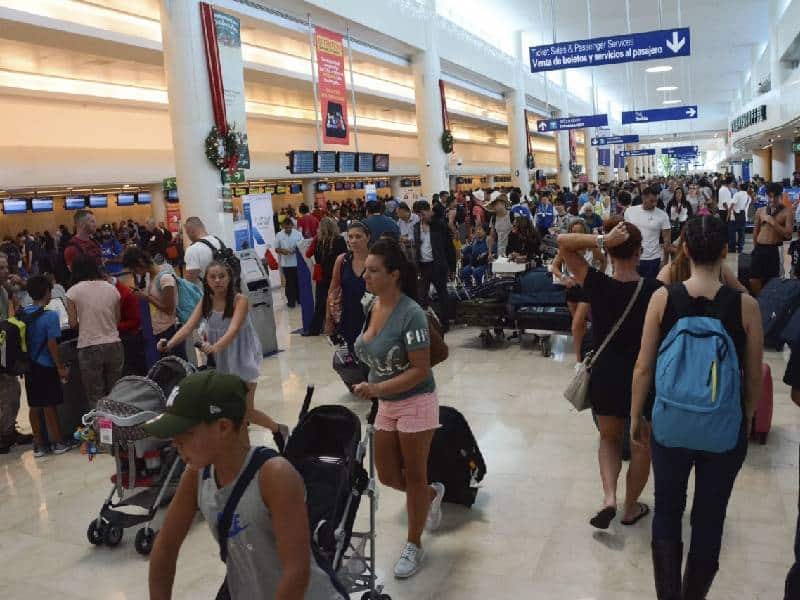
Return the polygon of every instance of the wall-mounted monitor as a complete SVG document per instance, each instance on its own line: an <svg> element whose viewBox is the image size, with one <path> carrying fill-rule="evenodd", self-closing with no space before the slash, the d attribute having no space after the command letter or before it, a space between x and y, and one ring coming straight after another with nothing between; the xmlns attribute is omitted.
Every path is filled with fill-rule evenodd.
<svg viewBox="0 0 800 600"><path fill-rule="evenodd" d="M86 206L86 198L83 196L67 196L65 199L65 210L71 210L84 209Z"/></svg>
<svg viewBox="0 0 800 600"><path fill-rule="evenodd" d="M116 202L117 206L130 206L134 205L135 201L135 195L132 193L121 193L117 195Z"/></svg>
<svg viewBox="0 0 800 600"><path fill-rule="evenodd" d="M316 184L316 191L319 192L326 192L331 190L331 186L330 183L324 182L320 182Z"/></svg>
<svg viewBox="0 0 800 600"><path fill-rule="evenodd" d="M290 185L290 193L293 194L297 194L302 193L302 184L296 183Z"/></svg>
<svg viewBox="0 0 800 600"><path fill-rule="evenodd" d="M379 172L389 172L389 154L374 154L374 171Z"/></svg>
<svg viewBox="0 0 800 600"><path fill-rule="evenodd" d="M273 188L275 189L275 194L278 195L282 195L287 193L287 186L285 185L277 185Z"/></svg>
<svg viewBox="0 0 800 600"><path fill-rule="evenodd" d="M357 160L357 170L360 172L372 172L374 169L374 154L370 153L358 153Z"/></svg>
<svg viewBox="0 0 800 600"><path fill-rule="evenodd" d="M343 183L343 189L346 190L352 190L353 188L353 182L348 181Z"/></svg>
<svg viewBox="0 0 800 600"><path fill-rule="evenodd" d="M136 202L141 205L148 205L152 203L152 194L149 192L139 192L136 196ZM170 196L174 191L177 200L177 190L171 190L167 192Z"/></svg>
<svg viewBox="0 0 800 600"><path fill-rule="evenodd" d="M364 186L364 182L362 181L356 181L355 184L355 189L363 189Z"/></svg>
<svg viewBox="0 0 800 600"><path fill-rule="evenodd" d="M334 186L334 190L336 191L340 191L344 190L344 183L342 182L335 182Z"/></svg>
<svg viewBox="0 0 800 600"><path fill-rule="evenodd" d="M11 198L2 200L2 210L3 214L23 214L27 212L28 204L27 199Z"/></svg>
<svg viewBox="0 0 800 600"><path fill-rule="evenodd" d="M108 199L107 195L93 195L95 194L89 196L89 208L106 208L108 204Z"/></svg>
<svg viewBox="0 0 800 600"><path fill-rule="evenodd" d="M337 153L337 171L342 172L352 172L356 171L356 152L340 152Z"/></svg>
<svg viewBox="0 0 800 600"><path fill-rule="evenodd" d="M167 202L175 203L179 202L179 197L178 190L169 190L167 193L167 199L166 197ZM139 203L141 204L141 200Z"/></svg>
<svg viewBox="0 0 800 600"><path fill-rule="evenodd" d="M376 189L378 189L386 187L386 182L382 180L378 180L376 182L375 181Z"/></svg>
<svg viewBox="0 0 800 600"><path fill-rule="evenodd" d="M421 187L421 180L418 179L413 181L413 187Z"/></svg>
<svg viewBox="0 0 800 600"><path fill-rule="evenodd" d="M36 213L43 212L52 212L54 209L53 197L41 197L32 199L31 204L31 208L32 212Z"/></svg>
<svg viewBox="0 0 800 600"><path fill-rule="evenodd" d="M315 171L321 173L334 173L336 170L336 152L330 151L317 151L315 154Z"/></svg>
<svg viewBox="0 0 800 600"><path fill-rule="evenodd" d="M289 153L289 162L288 169L293 174L310 174L314 172L314 151L300 151L294 150Z"/></svg>

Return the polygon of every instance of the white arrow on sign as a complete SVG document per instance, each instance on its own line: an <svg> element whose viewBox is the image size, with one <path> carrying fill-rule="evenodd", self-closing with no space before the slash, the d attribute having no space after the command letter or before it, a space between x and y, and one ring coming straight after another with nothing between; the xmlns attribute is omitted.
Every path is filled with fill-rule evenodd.
<svg viewBox="0 0 800 600"><path fill-rule="evenodd" d="M540 122L539 125L539 130L542 131L543 131L547 129L547 125L546 122Z"/></svg>
<svg viewBox="0 0 800 600"><path fill-rule="evenodd" d="M635 120L638 121L648 121L649 119L647 116L640 112L635 112Z"/></svg>
<svg viewBox="0 0 800 600"><path fill-rule="evenodd" d="M693 117L696 115L696 111L693 107L689 107L686 111L686 113L689 117Z"/></svg>
<svg viewBox="0 0 800 600"><path fill-rule="evenodd" d="M686 38L677 39L679 35L677 31L672 31L672 39L666 41L666 45L669 49L675 53L679 52L686 43Z"/></svg>

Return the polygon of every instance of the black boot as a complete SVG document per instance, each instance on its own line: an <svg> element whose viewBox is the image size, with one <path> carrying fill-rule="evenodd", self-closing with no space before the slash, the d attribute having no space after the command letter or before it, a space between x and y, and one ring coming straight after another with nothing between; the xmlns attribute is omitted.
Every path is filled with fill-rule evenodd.
<svg viewBox="0 0 800 600"><path fill-rule="evenodd" d="M8 454L13 443L13 436L6 436L0 435L0 454Z"/></svg>
<svg viewBox="0 0 800 600"><path fill-rule="evenodd" d="M701 562L689 556L687 558L686 567L683 578L682 595L682 600L705 600L716 574L718 570L718 562Z"/></svg>
<svg viewBox="0 0 800 600"><path fill-rule="evenodd" d="M651 544L656 592L658 600L681 600L680 590L681 580L681 569L683 553L683 543L667 540L653 540Z"/></svg>

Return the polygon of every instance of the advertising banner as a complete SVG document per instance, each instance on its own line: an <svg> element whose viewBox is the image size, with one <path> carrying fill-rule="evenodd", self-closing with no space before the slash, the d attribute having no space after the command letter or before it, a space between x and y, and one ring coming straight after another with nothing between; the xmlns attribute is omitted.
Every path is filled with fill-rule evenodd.
<svg viewBox="0 0 800 600"><path fill-rule="evenodd" d="M243 62L241 49L240 22L237 17L214 10L214 20L221 78L224 97L225 113L227 121L237 132L239 144L239 156L238 167L242 169L250 168L250 159L248 142L243 69Z"/></svg>
<svg viewBox="0 0 800 600"><path fill-rule="evenodd" d="M239 251L250 248L250 241L249 237L250 231L250 225L248 221L243 218L233 222L234 246L235 250Z"/></svg>
<svg viewBox="0 0 800 600"><path fill-rule="evenodd" d="M349 141L343 44L343 37L339 34L316 26L315 35L319 97L321 105L321 115L323 127L323 143L328 144L348 145Z"/></svg>
<svg viewBox="0 0 800 600"><path fill-rule="evenodd" d="M537 121L537 128L539 132L547 132L592 127L599 127L608 125L608 119L607 114L600 114L598 115L574 116L570 117L556 118Z"/></svg>
<svg viewBox="0 0 800 600"><path fill-rule="evenodd" d="M691 55L690 28L676 28L674 29L660 30L554 43L529 48L531 73L546 71L672 58Z"/></svg>
<svg viewBox="0 0 800 600"><path fill-rule="evenodd" d="M259 258L263 259L267 250L275 247L275 234L273 218L273 207L270 193L250 195L244 197L245 213L250 224L251 247L255 250ZM280 287L280 272L270 270L270 282L273 287Z"/></svg>
<svg viewBox="0 0 800 600"><path fill-rule="evenodd" d="M378 198L375 184L364 184L365 198L365 202L374 201Z"/></svg>
<svg viewBox="0 0 800 600"><path fill-rule="evenodd" d="M172 233L176 233L180 231L181 217L180 205L178 204L169 203L166 207L166 211L167 229Z"/></svg>
<svg viewBox="0 0 800 600"><path fill-rule="evenodd" d="M645 123L663 121L692 119L697 118L698 112L697 104L677 107L632 111L623 111L621 121L623 125L628 124Z"/></svg>
<svg viewBox="0 0 800 600"><path fill-rule="evenodd" d="M598 165L602 167L611 167L611 152L610 148L602 149L602 148L597 150L598 156Z"/></svg>
<svg viewBox="0 0 800 600"><path fill-rule="evenodd" d="M619 153L615 153L614 158L614 168L624 168L625 166L625 158Z"/></svg>

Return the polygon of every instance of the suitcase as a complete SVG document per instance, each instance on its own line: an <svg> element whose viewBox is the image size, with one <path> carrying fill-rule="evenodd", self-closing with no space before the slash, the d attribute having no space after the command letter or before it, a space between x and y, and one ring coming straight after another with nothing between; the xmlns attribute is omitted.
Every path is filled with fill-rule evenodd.
<svg viewBox="0 0 800 600"><path fill-rule="evenodd" d="M491 298L478 298L460 302L456 307L456 322L468 326L488 328L501 327L505 324L506 310L506 304Z"/></svg>
<svg viewBox="0 0 800 600"><path fill-rule="evenodd" d="M66 383L62 383L63 403L57 407L60 428L64 436L70 436L78 428L82 426L82 416L90 411L90 409L82 381L78 359L77 338L59 343L59 352L62 362L69 370L69 377Z"/></svg>
<svg viewBox="0 0 800 600"><path fill-rule="evenodd" d="M435 432L431 445L428 462L428 483L441 482L445 487L444 501L471 507L475 501L479 485L486 473L486 464L467 421L458 410L447 406L440 406L440 427Z"/></svg>
<svg viewBox="0 0 800 600"><path fill-rule="evenodd" d="M572 321L568 307L564 306L553 306L523 305L518 307L509 307L513 313L513 317L519 329L524 329L543 330L557 332L570 332Z"/></svg>
<svg viewBox="0 0 800 600"><path fill-rule="evenodd" d="M769 281L762 290L758 298L764 333L764 346L778 351L782 350L784 343L782 337L783 330L800 304L800 280L775 278Z"/></svg>
<svg viewBox="0 0 800 600"><path fill-rule="evenodd" d="M750 292L750 277L752 257L750 254L741 253L738 255L737 274L738 281Z"/></svg>
<svg viewBox="0 0 800 600"><path fill-rule="evenodd" d="M771 428L771 424L773 411L773 382L769 365L765 363L762 368L762 382L761 395L752 421L751 430L751 439L758 440L761 445L766 444L767 437Z"/></svg>
<svg viewBox="0 0 800 600"><path fill-rule="evenodd" d="M369 368L358 360L357 357L346 348L340 348L335 351L332 362L333 369L339 376L350 392L352 393L354 385L367 381L369 372Z"/></svg>

